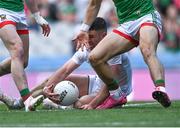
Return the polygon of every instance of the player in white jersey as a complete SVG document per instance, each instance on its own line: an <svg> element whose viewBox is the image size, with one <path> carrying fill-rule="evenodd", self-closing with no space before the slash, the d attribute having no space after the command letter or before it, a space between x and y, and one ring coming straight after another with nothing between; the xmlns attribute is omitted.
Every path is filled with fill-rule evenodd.
<svg viewBox="0 0 180 128"><path fill-rule="evenodd" d="M84 47L83 51L80 49L74 54L72 58L67 61L62 67L57 70L54 74L44 81L34 89L31 91L34 96L35 97L42 94L42 89L44 88L45 95L52 100L57 103L60 102L55 97L57 96L52 93L52 91L56 84L63 80L69 80L73 82L77 85L80 92L80 99L75 103L75 107L80 109L82 105L90 103L91 101L96 102L97 106L100 104L103 99L99 98L98 97L97 93L104 88L104 84L100 78L96 75L92 75L84 74L86 75L78 74L71 74L74 70L78 68L83 62L88 62L88 56L90 51L89 51ZM123 55L118 55L115 57L109 60L108 63L110 64L113 71L120 83L120 87L116 92L112 92L112 96L111 97L115 102L110 106L105 107L107 108L111 108L117 105L122 105L126 103L127 102L126 97L126 96L130 94L132 90L132 86L131 82L132 76L130 63L128 58L126 54L121 54ZM107 33L107 29L106 22L101 18L96 18L89 31L89 44L92 50L99 42L101 41L106 34ZM53 104L50 102L47 103L54 105L55 107L58 105ZM8 104L7 101L6 104Z"/></svg>
<svg viewBox="0 0 180 128"><path fill-rule="evenodd" d="M26 111L30 111L35 109L35 103L36 103L43 98L41 97L37 97L37 99L33 99L30 93L28 86L26 75L24 69L27 65L28 64L29 50L29 33L26 21L26 17L24 11L24 5L23 0L4 0L0 2L0 37L8 51L11 57L6 59L0 63L0 76L7 75L5 74L11 73L14 81L17 87L25 105L25 109ZM36 0L25 0L26 3L36 21L42 28L44 36L48 36L50 32L50 29L48 23L39 13Z"/></svg>
<svg viewBox="0 0 180 128"><path fill-rule="evenodd" d="M78 87L80 91L80 96L82 96L79 101L81 102L81 105L77 107L79 107L84 104L87 104L91 102L95 102L97 106L101 104L104 99L103 99L97 95L97 92L104 90L104 84L101 80L97 75L80 75L76 74L68 75L73 71L80 66L83 62L87 61L88 63L88 56L90 51L86 50L86 48L83 49L79 49L69 61L58 70L48 79L46 83L46 87L44 89L44 94L49 98L58 104L59 100L52 95L55 95L51 92L57 83L65 79L74 82ZM118 55L115 57L109 60L108 62L111 66L111 68L117 78L121 84L120 85L121 88L118 89L117 93L113 93L116 95L112 95L113 99L115 100L114 104L111 104L111 106L106 106L106 108L110 108L115 106L116 105L120 105L126 103L126 96L132 91L131 78L132 77L130 64L128 58L125 53L124 55ZM88 33L89 35L89 42L90 50L92 50L104 37L107 33L107 27L105 22L104 19L100 18L96 18L96 19L93 23Z"/></svg>

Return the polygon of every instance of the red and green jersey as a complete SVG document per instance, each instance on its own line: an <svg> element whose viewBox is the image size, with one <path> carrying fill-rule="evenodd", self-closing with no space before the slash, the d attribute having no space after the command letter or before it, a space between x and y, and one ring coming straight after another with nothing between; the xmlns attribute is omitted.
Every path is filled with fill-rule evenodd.
<svg viewBox="0 0 180 128"><path fill-rule="evenodd" d="M23 0L0 0L0 8L2 8L17 12L23 11L24 7L24 5Z"/></svg>
<svg viewBox="0 0 180 128"><path fill-rule="evenodd" d="M145 15L154 11L155 9L153 5L152 0L113 0L114 3L116 7L117 14L119 21L120 24L122 24L122 23L130 21L135 20Z"/></svg>

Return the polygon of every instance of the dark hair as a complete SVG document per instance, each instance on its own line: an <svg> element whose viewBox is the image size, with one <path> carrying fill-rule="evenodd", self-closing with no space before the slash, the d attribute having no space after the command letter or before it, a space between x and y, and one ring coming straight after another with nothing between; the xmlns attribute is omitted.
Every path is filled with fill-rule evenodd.
<svg viewBox="0 0 180 128"><path fill-rule="evenodd" d="M91 26L89 30L95 30L96 31L101 30L107 32L107 26L106 22L103 18L99 17L97 17Z"/></svg>

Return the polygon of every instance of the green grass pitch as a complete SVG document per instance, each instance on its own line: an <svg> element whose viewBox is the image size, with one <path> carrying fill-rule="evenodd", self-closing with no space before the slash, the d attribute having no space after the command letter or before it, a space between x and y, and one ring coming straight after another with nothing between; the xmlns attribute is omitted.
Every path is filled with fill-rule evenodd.
<svg viewBox="0 0 180 128"><path fill-rule="evenodd" d="M42 109L41 105L38 107L36 112L24 112L24 110L9 110L2 104L0 104L0 127L3 126L9 126L7 127L14 126L24 126L22 127L29 126L42 126L40 127L50 126L73 127L71 126L78 127L100 127L98 126L105 127L115 127L119 126L138 127L146 127L150 126L154 127L158 126L165 127L176 127L180 126L180 101L173 101L172 106L168 108L164 108L159 104L156 102L131 102L122 108L118 108L105 110L79 110L75 109L71 110L48 110Z"/></svg>

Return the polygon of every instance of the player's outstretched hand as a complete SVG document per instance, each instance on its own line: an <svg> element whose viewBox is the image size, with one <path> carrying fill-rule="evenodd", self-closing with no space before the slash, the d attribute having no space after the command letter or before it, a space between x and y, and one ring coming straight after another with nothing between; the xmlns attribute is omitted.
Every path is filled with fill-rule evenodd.
<svg viewBox="0 0 180 128"><path fill-rule="evenodd" d="M88 110L92 110L94 108L89 104L84 104L86 105L82 105L81 108L81 109Z"/></svg>
<svg viewBox="0 0 180 128"><path fill-rule="evenodd" d="M41 16L39 12L37 12L33 14L33 16L37 23L38 24L41 26L42 30L42 34L45 36L49 36L50 32L50 27L47 21Z"/></svg>
<svg viewBox="0 0 180 128"><path fill-rule="evenodd" d="M88 50L89 48L88 40L89 40L88 32L82 31L80 31L74 38L72 41L75 43L76 43L76 50L78 50L80 48L83 50L84 45Z"/></svg>
<svg viewBox="0 0 180 128"><path fill-rule="evenodd" d="M59 104L60 102L59 98L59 94L57 94L53 93L53 90L54 86L52 85L48 86L45 86L43 90L43 93L44 95L55 103Z"/></svg>

